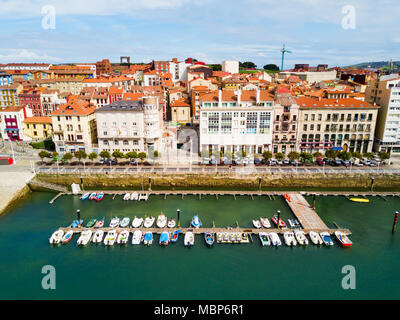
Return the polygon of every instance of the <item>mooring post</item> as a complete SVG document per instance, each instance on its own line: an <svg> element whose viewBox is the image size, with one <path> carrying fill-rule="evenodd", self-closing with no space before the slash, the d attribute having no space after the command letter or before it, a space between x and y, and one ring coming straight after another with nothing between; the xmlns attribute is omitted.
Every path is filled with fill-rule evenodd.
<svg viewBox="0 0 400 320"><path fill-rule="evenodd" d="M315 209L316 199L316 194L314 194L313 197L312 209Z"/></svg>
<svg viewBox="0 0 400 320"><path fill-rule="evenodd" d="M262 179L260 176L258 179L258 190L261 191L261 185Z"/></svg>
<svg viewBox="0 0 400 320"><path fill-rule="evenodd" d="M178 224L177 224L179 228L180 226L180 209L177 209L177 216Z"/></svg>
<svg viewBox="0 0 400 320"><path fill-rule="evenodd" d="M78 227L81 227L80 220L81 220L80 217L80 211L78 208L77 213L78 223Z"/></svg>
<svg viewBox="0 0 400 320"><path fill-rule="evenodd" d="M278 210L277 213L277 228L280 229L280 210Z"/></svg>
<svg viewBox="0 0 400 320"><path fill-rule="evenodd" d="M395 231L397 222L399 213L397 210L395 213L392 229L392 235Z"/></svg>
<svg viewBox="0 0 400 320"><path fill-rule="evenodd" d="M371 180L370 191L373 191L374 177L371 177Z"/></svg>
<svg viewBox="0 0 400 320"><path fill-rule="evenodd" d="M151 177L149 177L149 189L147 190L151 191L152 190L151 187Z"/></svg>

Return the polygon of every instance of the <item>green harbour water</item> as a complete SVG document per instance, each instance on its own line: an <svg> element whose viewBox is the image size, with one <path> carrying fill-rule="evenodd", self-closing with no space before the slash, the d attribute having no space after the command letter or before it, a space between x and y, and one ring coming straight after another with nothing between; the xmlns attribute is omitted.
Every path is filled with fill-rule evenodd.
<svg viewBox="0 0 400 320"><path fill-rule="evenodd" d="M251 226L252 219L262 216L270 217L280 209L284 220L293 216L282 198L254 197L241 196L234 200L232 196L220 196L218 200L211 196L187 196L183 199L178 196L151 196L147 202L123 201L121 196L106 196L102 202L81 201L78 196L61 196L50 206L49 201L55 193L33 192L0 218L0 299L250 299L400 299L400 229L393 236L391 230L395 210L400 210L400 197L387 197L387 201L379 197L370 197L370 203L354 203L341 196L317 197L316 210L327 225L332 228L335 221L340 227L351 229L353 247L344 249L335 242L334 247L313 246L288 248L284 244L278 248L261 246L258 237L253 235L253 244L216 244L208 249L201 235L196 236L194 248L184 248L182 234L177 243L172 243L167 247L159 247L157 234L151 247L130 245L109 247L91 244L84 248L76 246L77 234L68 245L51 246L47 240L58 227L69 225L76 217L76 210L80 209L84 224L92 217L106 216L106 227L113 216L128 217L163 214L176 217L176 209L181 209L181 226L188 226L194 213L198 213L204 226L211 226L214 220L217 227L235 226L237 221L241 227ZM41 271L44 265L53 265L56 270L56 290L43 290L41 284L43 275ZM344 276L341 272L344 265L353 265L356 271L356 290L344 290L341 285Z"/></svg>

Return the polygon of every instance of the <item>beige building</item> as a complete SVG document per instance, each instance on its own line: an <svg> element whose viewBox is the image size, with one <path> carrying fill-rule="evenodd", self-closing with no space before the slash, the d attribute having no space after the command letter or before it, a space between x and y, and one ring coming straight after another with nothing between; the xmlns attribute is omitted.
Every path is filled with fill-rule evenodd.
<svg viewBox="0 0 400 320"><path fill-rule="evenodd" d="M58 79L46 79L36 80L37 84L42 87L44 87L50 90L57 90L60 92L70 92L75 95L79 95L83 87L83 84L82 79L74 78L62 78Z"/></svg>
<svg viewBox="0 0 400 320"><path fill-rule="evenodd" d="M98 153L97 138L97 130L95 113L94 112L96 108L85 101L78 99L72 99L66 104L60 106L58 110L54 111L51 115L53 128L53 140L56 146L56 151L61 154L69 152L73 153L79 150L83 150L87 153L94 152Z"/></svg>
<svg viewBox="0 0 400 320"><path fill-rule="evenodd" d="M191 116L190 111L191 113L191 107L187 100L186 100L182 98L170 102L171 118L172 121L176 123L190 123L191 121Z"/></svg>
<svg viewBox="0 0 400 320"><path fill-rule="evenodd" d="M29 117L24 120L24 134L34 140L44 140L52 136L52 121L51 117Z"/></svg>
<svg viewBox="0 0 400 320"><path fill-rule="evenodd" d="M343 150L352 152L357 151L363 153L372 151L374 134L378 111L379 107L353 98L343 99L298 98L296 101L300 108L299 112L298 131L300 152L324 152L328 149L337 148L336 150Z"/></svg>

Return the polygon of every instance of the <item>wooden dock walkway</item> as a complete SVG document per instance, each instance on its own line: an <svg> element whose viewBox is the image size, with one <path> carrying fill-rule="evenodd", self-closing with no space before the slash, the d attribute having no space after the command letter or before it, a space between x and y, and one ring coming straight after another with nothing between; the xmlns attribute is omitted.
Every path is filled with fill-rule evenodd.
<svg viewBox="0 0 400 320"><path fill-rule="evenodd" d="M66 194L67 193L61 192L60 192L48 202L50 203L48 204L53 204L59 197Z"/></svg>
<svg viewBox="0 0 400 320"><path fill-rule="evenodd" d="M319 230L324 229L328 229L328 228L313 208L309 204L305 198L299 193L288 193L291 200L285 199L290 208L304 229Z"/></svg>

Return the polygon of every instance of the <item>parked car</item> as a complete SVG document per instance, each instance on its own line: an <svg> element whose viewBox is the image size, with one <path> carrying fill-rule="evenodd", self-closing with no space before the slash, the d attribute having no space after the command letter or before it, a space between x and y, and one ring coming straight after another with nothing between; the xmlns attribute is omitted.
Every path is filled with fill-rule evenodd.
<svg viewBox="0 0 400 320"><path fill-rule="evenodd" d="M337 159L333 160L333 161L332 165L335 166L340 166L342 163L340 159Z"/></svg>
<svg viewBox="0 0 400 320"><path fill-rule="evenodd" d="M101 165L103 165L105 162L106 161L102 158L100 158L99 163Z"/></svg>
<svg viewBox="0 0 400 320"><path fill-rule="evenodd" d="M259 158L255 158L254 161L254 165L259 166L263 163L262 162Z"/></svg>
<svg viewBox="0 0 400 320"><path fill-rule="evenodd" d="M129 164L132 165L136 165L137 164L137 160L133 158L131 160L130 158Z"/></svg>
<svg viewBox="0 0 400 320"><path fill-rule="evenodd" d="M202 162L200 162L204 165L206 165L210 163L210 159L206 157L204 158L202 158Z"/></svg>
<svg viewBox="0 0 400 320"><path fill-rule="evenodd" d="M324 161L324 160L320 158L319 157L316 161L319 166L323 166L325 162Z"/></svg>
<svg viewBox="0 0 400 320"><path fill-rule="evenodd" d="M346 167L349 167L350 165L350 161L348 160L342 160L342 164Z"/></svg>
<svg viewBox="0 0 400 320"><path fill-rule="evenodd" d="M267 162L267 165L273 166L278 164L277 163L275 160L270 160Z"/></svg>
<svg viewBox="0 0 400 320"><path fill-rule="evenodd" d="M298 164L296 160L290 160L290 165L296 166Z"/></svg>
<svg viewBox="0 0 400 320"><path fill-rule="evenodd" d="M375 159L371 159L370 162L369 166L374 167L375 165L376 167L378 163L377 162Z"/></svg>
<svg viewBox="0 0 400 320"><path fill-rule="evenodd" d="M282 161L282 165L287 166L291 163L290 162L288 159L286 159Z"/></svg>

